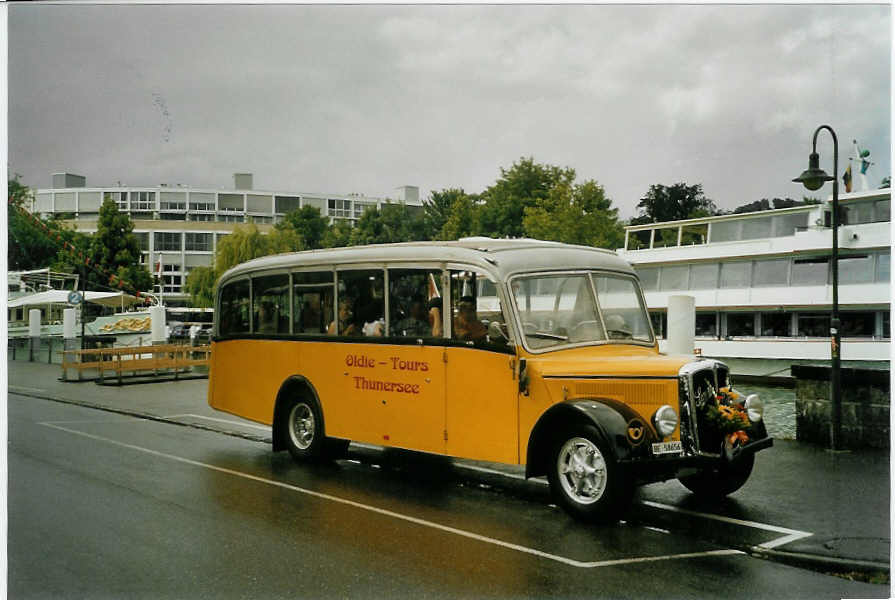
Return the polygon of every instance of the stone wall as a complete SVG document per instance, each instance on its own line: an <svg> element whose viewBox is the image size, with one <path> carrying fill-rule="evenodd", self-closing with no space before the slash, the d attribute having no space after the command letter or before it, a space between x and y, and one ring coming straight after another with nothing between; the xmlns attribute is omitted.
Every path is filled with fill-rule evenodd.
<svg viewBox="0 0 895 600"><path fill-rule="evenodd" d="M846 368L841 370L842 406L841 445L846 449L855 449L864 447L890 448L890 371ZM796 423L798 440L829 446L832 420L832 408L830 384L831 367L795 366L790 369L796 380Z"/></svg>

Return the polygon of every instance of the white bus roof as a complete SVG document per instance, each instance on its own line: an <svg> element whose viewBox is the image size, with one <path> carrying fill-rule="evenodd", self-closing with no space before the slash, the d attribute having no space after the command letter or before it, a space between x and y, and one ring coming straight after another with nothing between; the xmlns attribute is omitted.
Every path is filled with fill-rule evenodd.
<svg viewBox="0 0 895 600"><path fill-rule="evenodd" d="M371 263L378 264L390 262L411 263L451 262L477 266L503 280L515 273L560 270L605 269L633 275L634 271L628 263L610 250L530 239L498 239L475 237L453 241L419 242L358 246L288 253L257 258L235 266L222 275L220 283L244 274L262 271L319 266Z"/></svg>

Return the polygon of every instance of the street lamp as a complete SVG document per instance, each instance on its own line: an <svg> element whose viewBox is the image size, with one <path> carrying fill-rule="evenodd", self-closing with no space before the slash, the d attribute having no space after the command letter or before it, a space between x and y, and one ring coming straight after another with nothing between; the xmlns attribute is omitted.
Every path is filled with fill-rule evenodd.
<svg viewBox="0 0 895 600"><path fill-rule="evenodd" d="M831 376L832 416L831 450L839 450L841 443L841 413L840 356L840 326L838 302L838 223L839 217L838 182L835 176L838 171L838 141L835 131L828 125L821 125L815 131L813 137L813 149L809 157L809 168L792 182L802 183L808 190L815 191L821 188L826 181L833 181L832 234L832 315L830 324L832 369ZM827 129L833 138L834 150L834 176L829 175L819 167L819 156L816 151L817 137L822 129Z"/></svg>

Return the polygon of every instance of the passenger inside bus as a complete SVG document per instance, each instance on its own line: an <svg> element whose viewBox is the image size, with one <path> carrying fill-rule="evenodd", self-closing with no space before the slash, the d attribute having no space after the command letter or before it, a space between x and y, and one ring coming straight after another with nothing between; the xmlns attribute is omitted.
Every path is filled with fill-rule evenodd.
<svg viewBox="0 0 895 600"><path fill-rule="evenodd" d="M463 296L458 303L458 310L453 322L453 335L455 338L467 341L477 341L484 340L487 335L487 327L476 317L475 299L471 296Z"/></svg>
<svg viewBox="0 0 895 600"><path fill-rule="evenodd" d="M409 312L406 317L397 321L394 325L392 330L392 334L397 336L416 337L429 336L431 332L431 326L428 321L426 309L423 296L418 294L413 297L410 303Z"/></svg>
<svg viewBox="0 0 895 600"><path fill-rule="evenodd" d="M359 335L360 330L354 321L354 301L349 297L342 297L339 301L338 322L339 320L338 335L351 336ZM336 335L336 322L332 321L327 330L328 335Z"/></svg>

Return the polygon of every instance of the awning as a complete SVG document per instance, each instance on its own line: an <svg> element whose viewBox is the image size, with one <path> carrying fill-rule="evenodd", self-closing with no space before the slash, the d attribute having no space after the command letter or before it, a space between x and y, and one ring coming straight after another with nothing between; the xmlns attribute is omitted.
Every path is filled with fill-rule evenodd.
<svg viewBox="0 0 895 600"><path fill-rule="evenodd" d="M53 304L61 304L68 305L68 296L71 292L67 290L49 290L9 300L7 307L12 308ZM84 293L88 302L113 307L129 306L141 302L136 297L122 292L106 292L88 291Z"/></svg>

